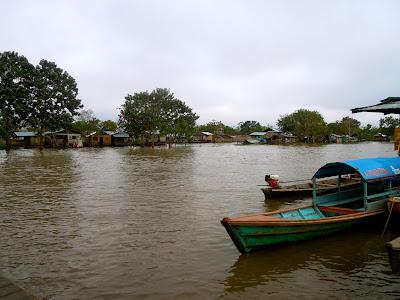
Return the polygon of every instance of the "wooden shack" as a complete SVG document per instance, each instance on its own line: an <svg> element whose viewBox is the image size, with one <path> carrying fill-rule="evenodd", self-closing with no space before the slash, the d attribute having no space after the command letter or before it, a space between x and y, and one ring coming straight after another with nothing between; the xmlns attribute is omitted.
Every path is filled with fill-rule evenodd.
<svg viewBox="0 0 400 300"><path fill-rule="evenodd" d="M52 132L48 132L44 133L45 138L45 144L49 144L53 146L60 147L71 147L78 148L83 147L83 145L82 136L80 132L74 130L68 129L60 129L62 130Z"/></svg>
<svg viewBox="0 0 400 300"><path fill-rule="evenodd" d="M198 143L210 143L215 142L215 139L214 134L213 134L209 132L200 132L193 135L193 142Z"/></svg>
<svg viewBox="0 0 400 300"><path fill-rule="evenodd" d="M20 147L29 148L36 147L40 145L40 138L41 137L37 136L37 132L25 131L17 131L19 132L14 132L14 136L13 143L16 146Z"/></svg>

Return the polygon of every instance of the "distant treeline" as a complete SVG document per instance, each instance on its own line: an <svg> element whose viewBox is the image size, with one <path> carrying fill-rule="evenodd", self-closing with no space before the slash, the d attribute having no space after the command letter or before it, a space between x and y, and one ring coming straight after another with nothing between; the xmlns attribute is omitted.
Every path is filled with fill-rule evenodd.
<svg viewBox="0 0 400 300"><path fill-rule="evenodd" d="M120 111L118 121L107 120L103 121L99 120L91 109L84 109L81 100L77 98L78 94L77 84L74 78L54 63L43 59L35 67L25 57L15 52L2 52L0 56L0 136L6 140L6 149L10 149L14 132L23 129L35 131L41 138L44 132L62 129L74 129L80 132L115 130L124 131L132 136L135 141L143 141L157 135L162 135L174 140L178 137L189 140L194 133L206 131L216 134L247 135L253 132L271 130L274 126L261 124L257 121L251 120L241 122L235 127L228 126L219 121L214 121L201 125L195 125L198 117L186 103L176 98L170 90L158 88L152 91L137 92L127 95ZM361 126L360 122L350 117L345 117L333 123L327 123L319 112L304 109L300 109L292 113L280 116L275 128L284 133L291 133L297 136L299 141L321 142L331 134L345 135L356 137L360 140L370 140L378 131L388 136L392 135L395 127L399 126L399 120L389 116L381 119L378 129L371 125Z"/></svg>

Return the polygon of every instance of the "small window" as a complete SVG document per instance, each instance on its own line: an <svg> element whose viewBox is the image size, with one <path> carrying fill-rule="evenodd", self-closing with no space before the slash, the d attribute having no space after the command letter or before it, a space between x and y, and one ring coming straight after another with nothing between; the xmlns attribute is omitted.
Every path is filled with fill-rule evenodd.
<svg viewBox="0 0 400 300"><path fill-rule="evenodd" d="M70 137L73 139L77 139L77 137L75 136Z"/></svg>

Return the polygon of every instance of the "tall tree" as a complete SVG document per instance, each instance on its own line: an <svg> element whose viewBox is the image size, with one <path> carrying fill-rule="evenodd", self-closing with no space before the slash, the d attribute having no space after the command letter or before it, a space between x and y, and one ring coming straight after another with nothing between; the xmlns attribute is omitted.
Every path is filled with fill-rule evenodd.
<svg viewBox="0 0 400 300"><path fill-rule="evenodd" d="M340 122L340 126L341 134L350 135L348 136L353 136L357 135L360 130L360 127L361 123L357 120L353 118L346 116L348 117L343 117L341 121Z"/></svg>
<svg viewBox="0 0 400 300"><path fill-rule="evenodd" d="M0 54L0 120L6 140L6 151L8 152L11 148L11 138L14 131L24 125L29 115L32 102L32 93L33 85L32 81L34 70L34 66L30 64L26 58L15 52L4 52Z"/></svg>
<svg viewBox="0 0 400 300"><path fill-rule="evenodd" d="M144 136L149 136L154 143L154 135L158 132L165 134L178 133L178 128L182 128L183 123L188 127L192 127L196 119L198 118L186 104L173 96L175 95L167 89L162 89L158 88L150 92L139 92L132 95L128 94L125 98L125 102L122 106L119 117L119 126L135 137L140 138L144 144Z"/></svg>
<svg viewBox="0 0 400 300"><path fill-rule="evenodd" d="M169 136L173 136L175 141L177 136L183 137L187 140L189 140L193 133L198 116L193 112L191 108L182 101L178 99L169 97L163 101L162 118L160 129L161 133L167 134Z"/></svg>
<svg viewBox="0 0 400 300"><path fill-rule="evenodd" d="M30 122L33 127L37 128L40 139L40 148L43 149L43 134L44 130L54 130L71 126L74 116L78 114L78 109L82 108L81 100L77 98L78 90L75 79L65 71L58 67L54 62L50 62L46 60L41 60L38 66L36 66L34 85L35 84L33 109Z"/></svg>
<svg viewBox="0 0 400 300"><path fill-rule="evenodd" d="M277 124L280 130L284 132L289 132L295 134L300 140L305 141L305 140L314 142L320 140L318 141L322 141L327 132L327 127L323 117L320 113L316 111L312 111L304 109L300 109L292 113L287 115L281 116L278 120Z"/></svg>
<svg viewBox="0 0 400 300"><path fill-rule="evenodd" d="M253 132L259 132L264 130L265 128L257 121L243 121L245 122L240 122L238 125L238 130L241 134L245 135L249 134Z"/></svg>

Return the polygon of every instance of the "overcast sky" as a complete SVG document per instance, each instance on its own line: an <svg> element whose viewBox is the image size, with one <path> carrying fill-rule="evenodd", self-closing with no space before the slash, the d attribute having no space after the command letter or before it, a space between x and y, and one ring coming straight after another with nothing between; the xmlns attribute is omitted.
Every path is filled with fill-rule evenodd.
<svg viewBox="0 0 400 300"><path fill-rule="evenodd" d="M117 119L118 110L127 94L162 87L168 88L180 99L184 101L200 116L199 123L218 120L234 127L239 121L256 120L263 124L275 124L279 116L303 108L320 111L328 123L349 115L364 123L376 124L383 114L365 113L351 115L350 108L375 104L380 100L390 96L400 96L400 24L398 20L400 1L244 1L183 1L121 1L117 0L101 1L14 1L0 0L0 51L17 51L36 65L42 58L55 62L77 80L80 98L86 108L91 108L100 119Z"/></svg>

